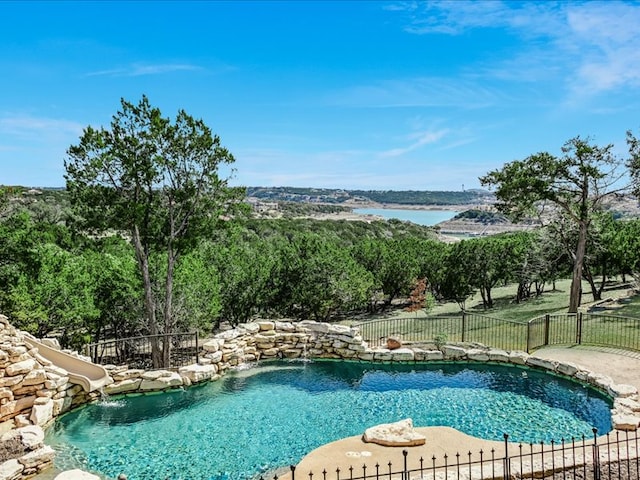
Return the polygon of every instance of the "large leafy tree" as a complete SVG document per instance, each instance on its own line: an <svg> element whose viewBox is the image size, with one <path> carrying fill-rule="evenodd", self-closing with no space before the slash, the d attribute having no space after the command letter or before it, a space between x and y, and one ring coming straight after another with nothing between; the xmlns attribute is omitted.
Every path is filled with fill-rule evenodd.
<svg viewBox="0 0 640 480"><path fill-rule="evenodd" d="M109 128L85 128L79 144L69 147L65 161L67 186L73 206L82 219L81 228L99 232L116 231L128 236L133 244L143 285L146 323L150 334L171 333L176 325L173 309L174 272L181 255L190 249L241 192L229 187L226 179L221 179L218 174L220 166L235 162L232 154L220 144L220 140L202 120L196 120L180 109L174 121L163 117L159 109L151 106L145 95L137 105L121 100L121 110L114 115ZM156 344L152 345L154 366L165 365L169 357L169 342L165 342L161 352ZM153 258L162 258L166 266L157 269L164 278L154 278Z"/></svg>
<svg viewBox="0 0 640 480"><path fill-rule="evenodd" d="M624 162L612 153L613 145L600 147L591 143L589 139L575 137L565 143L562 149L563 156L558 157L546 152L538 153L521 160L512 161L480 178L482 185L496 188L499 210L517 218L550 207L552 219L554 213L563 213L573 224L577 232L575 241L569 248L573 264L569 303L569 312L575 313L580 305L583 270L590 228L595 217L601 210L607 198L626 190L627 186L621 184L624 174Z"/></svg>

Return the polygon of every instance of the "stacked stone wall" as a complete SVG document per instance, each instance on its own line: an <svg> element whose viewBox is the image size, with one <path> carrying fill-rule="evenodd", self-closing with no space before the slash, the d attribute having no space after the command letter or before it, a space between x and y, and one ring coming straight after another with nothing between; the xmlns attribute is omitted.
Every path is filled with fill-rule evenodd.
<svg viewBox="0 0 640 480"><path fill-rule="evenodd" d="M450 344L389 342L390 348L370 348L363 340L358 330L347 326L308 321L299 322L267 321L244 324L217 334L203 344L198 364L181 368L177 371L162 370L146 371L120 366L106 367L114 382L105 387L103 392L85 392L82 387L71 382L68 373L52 364L24 343L24 334L10 325L6 317L0 315L0 434L5 433L0 442L22 442L24 428L41 431L59 415L75 407L98 399L103 393L111 395L158 391L189 386L196 383L217 380L230 369L246 363L271 359L336 359L353 361L392 362L417 362L442 361L502 363L544 370L557 375L573 378L607 392L614 400L612 415L614 428L621 430L636 430L640 424L640 397L633 386L616 384L608 377L588 371L570 363L539 359L522 352L510 352L475 344ZM21 454L0 464L0 480L15 480L28 477L50 466L54 451L40 443L26 440L27 446Z"/></svg>

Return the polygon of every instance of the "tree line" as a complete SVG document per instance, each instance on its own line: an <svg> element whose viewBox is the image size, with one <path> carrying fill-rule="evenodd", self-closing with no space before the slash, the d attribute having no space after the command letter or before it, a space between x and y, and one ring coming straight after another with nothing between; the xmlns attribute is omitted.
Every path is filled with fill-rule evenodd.
<svg viewBox="0 0 640 480"><path fill-rule="evenodd" d="M616 222L604 212L607 200L624 192L640 193L640 142L628 131L629 159L613 156L611 144L602 148L579 136L566 142L559 157L543 152L508 163L480 178L481 184L495 190L499 211L514 219L526 215L549 219L545 228L445 244L400 223L388 222L386 227L355 227L356 223L329 223L247 219L246 190L231 187L220 171L229 171L235 159L206 124L180 110L174 118L165 117L144 95L137 105L124 100L108 127L86 127L77 144L69 147L64 161L69 213L61 216L59 210L24 211L6 189L0 192L0 212L5 211L0 229L0 308L21 327L42 336L55 331L66 345L140 333L152 335L193 328L206 330L223 320L235 324L258 316L327 319L389 307L398 297L421 298L423 289L439 301L456 301L463 309L471 293L479 290L485 308L493 308L493 289L500 284L518 283L516 302L541 293L559 277L572 276L568 311L575 312L580 303L582 279L587 279L595 299L601 295L606 279L615 274L629 275L638 272L638 221ZM154 367L163 364L168 356L168 342L152 344Z"/></svg>
<svg viewBox="0 0 640 480"><path fill-rule="evenodd" d="M213 229L181 259L174 272L172 331L198 329L207 333L223 321L236 325L256 318L279 318L331 320L385 310L397 299L406 299L419 281L425 282L427 293L437 301L456 301L462 309L472 294L479 291L485 308L492 308L494 287L517 283L516 303L540 295L571 272L571 257L550 228L469 239L451 245L435 240L427 228L408 233L401 222L339 222L312 220L265 220L235 219ZM91 236L78 234L68 224L37 220L24 209L2 219L0 227L0 310L11 317L17 326L40 336L59 335L64 344L75 346L104 339L150 333L144 314L144 289L134 246L122 235ZM584 275L591 282L594 299L600 298L605 279L615 275L631 275L640 270L640 220L616 221L604 216L591 240ZM153 278L165 278L167 255L158 253L149 257L149 267ZM154 280L151 285L162 307L165 293L161 282Z"/></svg>

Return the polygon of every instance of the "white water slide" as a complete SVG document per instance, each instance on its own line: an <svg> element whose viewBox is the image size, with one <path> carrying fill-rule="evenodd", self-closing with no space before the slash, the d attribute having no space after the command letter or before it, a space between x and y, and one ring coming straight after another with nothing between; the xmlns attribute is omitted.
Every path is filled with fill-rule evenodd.
<svg viewBox="0 0 640 480"><path fill-rule="evenodd" d="M109 384L113 381L104 367L81 359L44 344L29 334L25 334L24 340L30 348L37 348L40 355L54 365L67 371L69 375L70 382L81 385L83 389L87 392L98 390L104 386Z"/></svg>

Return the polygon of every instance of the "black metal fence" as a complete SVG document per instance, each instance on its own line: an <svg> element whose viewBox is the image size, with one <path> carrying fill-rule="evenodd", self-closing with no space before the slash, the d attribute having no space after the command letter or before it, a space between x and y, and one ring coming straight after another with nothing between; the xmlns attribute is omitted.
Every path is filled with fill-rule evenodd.
<svg viewBox="0 0 640 480"><path fill-rule="evenodd" d="M112 364L117 365L127 364L131 368L149 369L154 368L153 361L154 348L156 352L156 358L160 358L162 364L154 367L169 368L175 368L198 362L198 355L199 345L197 332L184 333L164 334L132 337L105 341L86 345L85 354L91 358L94 363L104 365ZM167 355L163 355L165 351Z"/></svg>
<svg viewBox="0 0 640 480"><path fill-rule="evenodd" d="M462 312L458 315L394 318L377 320L356 324L364 340L372 347L383 346L389 337L396 337L404 341L445 343L446 342L476 342L507 350L524 350L528 352L547 345L587 344L613 347L640 351L640 319L627 317L587 313L546 315L532 319L527 322L516 322L468 312Z"/></svg>
<svg viewBox="0 0 640 480"><path fill-rule="evenodd" d="M590 313L579 313L577 314L555 314L538 317L529 321L529 332L527 344L528 349L533 349L547 345L582 344L607 346L640 351L640 319L636 318Z"/></svg>
<svg viewBox="0 0 640 480"><path fill-rule="evenodd" d="M640 453L638 432L615 432L599 438L595 428L591 438L573 438L557 442L530 444L508 443L508 435L504 434L504 447L499 451L495 449L474 453L470 451L451 455L411 458L407 449L402 451L403 457L400 462L377 463L373 465L351 466L347 468L334 468L320 472L298 472L295 466L291 466L290 480L296 480L296 477L311 480L462 480L511 480L528 478L562 480L572 479L597 480L640 480ZM277 474L273 479L278 480Z"/></svg>

